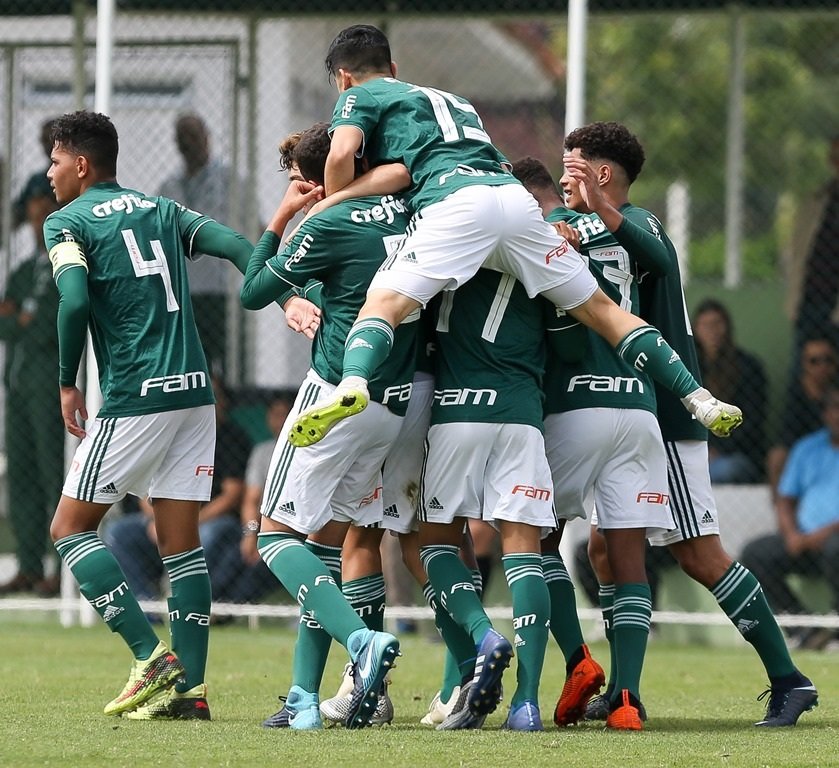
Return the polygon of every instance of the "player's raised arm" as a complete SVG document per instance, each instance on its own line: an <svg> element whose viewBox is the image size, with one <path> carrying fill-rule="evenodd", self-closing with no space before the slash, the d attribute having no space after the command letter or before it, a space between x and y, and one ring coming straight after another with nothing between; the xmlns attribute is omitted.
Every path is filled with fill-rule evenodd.
<svg viewBox="0 0 839 768"><path fill-rule="evenodd" d="M331 147L326 162L324 175L325 183L325 189L327 196L341 190L350 184L355 177L355 159L363 144L363 134L359 128L349 125L337 126L332 133Z"/></svg>

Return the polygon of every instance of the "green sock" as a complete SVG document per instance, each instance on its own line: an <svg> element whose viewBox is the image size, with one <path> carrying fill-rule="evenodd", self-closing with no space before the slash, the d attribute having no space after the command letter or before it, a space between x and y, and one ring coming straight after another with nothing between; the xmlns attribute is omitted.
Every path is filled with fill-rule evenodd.
<svg viewBox="0 0 839 768"><path fill-rule="evenodd" d="M442 606L451 616L457 624L469 634L475 646L479 645L487 631L492 626L477 595L470 572L459 558L458 547L451 545L432 545L421 547L420 554L422 565Z"/></svg>
<svg viewBox="0 0 839 768"><path fill-rule="evenodd" d="M616 666L615 684L612 696L613 702L624 688L640 700L640 680L649 634L652 609L650 586L644 582L619 585L615 589L612 622L613 626Z"/></svg>
<svg viewBox="0 0 839 768"><path fill-rule="evenodd" d="M423 594L428 604L435 613L435 624L447 648L446 662L441 690L441 700L448 701L454 687L460 685L464 677L471 676L474 669L476 654L475 645L471 637L461 626L457 624L448 612L440 606L430 582L426 582L423 586Z"/></svg>
<svg viewBox="0 0 839 768"><path fill-rule="evenodd" d="M612 625L614 599L615 595L615 584L607 584L605 585L600 585L598 593L599 603L604 625L604 634L609 645L610 657L610 664L609 673L606 690L610 692L614 690L615 686L616 667L617 667L616 661L613 624Z"/></svg>
<svg viewBox="0 0 839 768"><path fill-rule="evenodd" d="M470 571L475 592L479 600L483 601L483 578L479 569L475 568Z"/></svg>
<svg viewBox="0 0 839 768"><path fill-rule="evenodd" d="M793 674L796 670L787 648L783 635L767 602L759 581L748 569L735 560L716 584L710 590L723 610L747 642L755 648L765 668L770 679Z"/></svg>
<svg viewBox="0 0 839 768"><path fill-rule="evenodd" d="M119 634L130 648L136 659L143 660L148 659L160 641L126 582L124 575L117 561L95 532L85 532L65 537L55 542L56 549L77 580L81 594L87 599L103 619L110 630Z"/></svg>
<svg viewBox="0 0 839 768"><path fill-rule="evenodd" d="M176 684L176 691L184 692L204 682L207 661L211 604L211 587L203 548L199 548L162 558L171 585L172 595L168 602L170 630L172 641L172 649L183 665L186 673L185 682Z"/></svg>
<svg viewBox="0 0 839 768"><path fill-rule="evenodd" d="M379 318L365 318L354 323L350 330L345 343L343 363L343 377L354 376L359 376L367 380L371 379L379 367L387 358L393 345L394 329L387 321Z"/></svg>
<svg viewBox="0 0 839 768"><path fill-rule="evenodd" d="M259 533L258 538L258 549L263 560L287 590L297 601L303 611L308 611L330 636L346 647L352 633L365 628L363 623L344 597L325 564L295 535L283 533Z"/></svg>
<svg viewBox="0 0 839 768"><path fill-rule="evenodd" d="M559 553L542 553L542 567L550 598L550 629L563 654L567 665L575 653L585 643L577 613L574 585Z"/></svg>
<svg viewBox="0 0 839 768"><path fill-rule="evenodd" d="M315 693L319 691L327 661L332 638L321 626L309 611L301 609L292 665L292 685L296 685L309 692ZM305 547L322 561L339 587L341 583L341 548L329 546L306 540Z"/></svg>
<svg viewBox="0 0 839 768"><path fill-rule="evenodd" d="M368 628L377 631L384 631L384 614L386 602L385 585L383 573L377 573L346 582L342 585L342 592L350 604Z"/></svg>
<svg viewBox="0 0 839 768"><path fill-rule="evenodd" d="M517 658L517 688L511 700L511 707L529 700L538 706L538 689L546 651L551 607L549 593L543 574L541 553L520 553L502 556L502 563L512 596L514 641Z"/></svg>
<svg viewBox="0 0 839 768"><path fill-rule="evenodd" d="M700 385L684 365L678 355L663 338L659 330L652 326L646 325L633 330L622 339L616 348L617 354L625 361L640 371L647 373L656 381L681 398L696 390Z"/></svg>

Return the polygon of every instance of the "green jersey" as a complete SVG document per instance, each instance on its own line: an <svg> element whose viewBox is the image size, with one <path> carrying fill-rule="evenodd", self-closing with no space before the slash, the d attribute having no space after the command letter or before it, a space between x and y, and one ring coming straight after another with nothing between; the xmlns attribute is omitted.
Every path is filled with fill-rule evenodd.
<svg viewBox="0 0 839 768"><path fill-rule="evenodd" d="M641 409L656 413L655 391L648 376L638 371L619 357L609 343L593 331L588 331L587 353L579 363L562 362L554 355L549 355L545 379L546 415L587 408L610 408ZM624 310L638 314L640 303L636 279L637 265L634 259L609 231L598 217L557 209L547 216L548 221L566 221L580 232L580 251L586 258L590 269L604 292ZM623 216L637 217L637 210L627 206Z"/></svg>
<svg viewBox="0 0 839 768"><path fill-rule="evenodd" d="M333 112L331 131L340 126L354 126L361 130L363 137L362 151L372 165L394 162L406 164L413 182L404 197L416 213L427 205L438 202L462 187L476 184L491 185L519 183L510 172L507 160L492 144L474 107L465 99L440 90L411 84L392 78L376 78L348 89L341 94Z"/></svg>
<svg viewBox="0 0 839 768"><path fill-rule="evenodd" d="M44 233L58 289L62 293L62 276L73 270L86 269L89 304L89 326L93 349L98 366L103 403L101 417L130 416L194 407L214 403L210 378L193 317L186 271L186 259L192 255L192 243L198 230L211 220L164 197L151 197L111 182L97 184L45 220ZM68 371L65 358L66 339L60 337L61 384L71 384L76 370Z"/></svg>
<svg viewBox="0 0 839 768"><path fill-rule="evenodd" d="M545 355L543 309L540 302L529 298L523 286L511 275L481 268L477 274L455 292L444 292L439 303L437 325L437 346L434 400L431 424L462 422L528 424L542 430L542 399L541 384Z"/></svg>
<svg viewBox="0 0 839 768"><path fill-rule="evenodd" d="M312 344L311 365L316 373L334 385L342 380L342 363L346 338L365 300L368 286L375 273L388 256L394 252L403 237L408 221L407 210L402 200L387 195L356 198L339 203L304 221L292 239L278 253L279 237L267 231L259 242L249 264L242 292L242 301L247 308L254 309L265 306L292 287L302 289L314 281L321 281L319 304L322 313L321 322ZM371 398L398 415L404 415L407 408L416 361L415 340L418 314L395 329L392 352L368 385Z"/></svg>

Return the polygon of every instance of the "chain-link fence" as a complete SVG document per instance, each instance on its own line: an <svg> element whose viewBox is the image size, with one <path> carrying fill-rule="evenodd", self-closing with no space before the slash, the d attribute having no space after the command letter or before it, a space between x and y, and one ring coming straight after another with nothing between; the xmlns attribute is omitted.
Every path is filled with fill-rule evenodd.
<svg viewBox="0 0 839 768"><path fill-rule="evenodd" d="M627 124L646 146L647 164L633 188L632 201L657 213L679 249L689 309L693 315L705 378L719 396L742 405L749 425L728 442L712 441L712 474L719 487L724 543L736 557L755 535L776 531L771 494L790 448L798 438L824 425L821 400L837 371L839 308L839 12L833 2L590 2L583 60L569 59L568 16L548 3L440 3L352 4L310 3L305 13L277 3L232 2L118 3L114 27L112 118L121 136L119 178L122 185L173 196L256 239L285 191L286 179L277 169L277 144L285 135L330 117L336 94L322 65L326 46L338 30L350 23L371 22L387 30L401 78L463 95L476 106L493 141L511 160L533 154L561 177L567 88L584 85L584 121L614 120ZM18 591L56 592L46 527L61 485L63 437L57 421L55 316L56 300L39 235L41 221L54 204L43 176L48 164L41 129L54 115L93 105L96 31L95 3L3 1L0 14L0 282L5 299L0 306L5 371L3 449L0 471L0 582L19 577ZM273 436L266 418L277 395L296 390L308 366L309 343L287 329L279 308L245 313L238 302L239 274L198 261L190 275L196 313L210 363L229 392L229 422L242 442L229 460L244 487L249 449ZM775 605L780 610L801 611L799 605Z"/></svg>

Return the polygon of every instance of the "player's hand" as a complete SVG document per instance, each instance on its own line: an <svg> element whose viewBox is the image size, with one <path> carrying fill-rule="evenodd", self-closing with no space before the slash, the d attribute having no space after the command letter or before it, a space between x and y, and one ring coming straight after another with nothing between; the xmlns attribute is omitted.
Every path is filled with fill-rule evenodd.
<svg viewBox="0 0 839 768"><path fill-rule="evenodd" d="M60 401L62 417L66 430L72 435L81 439L86 436L86 432L77 419L77 414L83 423L88 419L88 413L86 408L84 396L80 390L76 386L68 387L62 386L60 389Z"/></svg>
<svg viewBox="0 0 839 768"><path fill-rule="evenodd" d="M566 153L563 158L564 171L579 183L580 194L590 211L598 212L607 202L603 194L598 178L597 170L593 164L586 160Z"/></svg>
<svg viewBox="0 0 839 768"><path fill-rule="evenodd" d="M553 222L553 226L560 235L565 238L574 249L580 251L580 232L574 228L566 221Z"/></svg>
<svg viewBox="0 0 839 768"><path fill-rule="evenodd" d="M321 321L321 310L314 304L303 297L293 296L284 304L283 309L285 313L287 324L289 328L304 335L309 339L313 339Z"/></svg>

